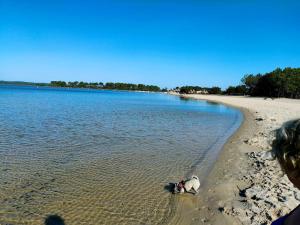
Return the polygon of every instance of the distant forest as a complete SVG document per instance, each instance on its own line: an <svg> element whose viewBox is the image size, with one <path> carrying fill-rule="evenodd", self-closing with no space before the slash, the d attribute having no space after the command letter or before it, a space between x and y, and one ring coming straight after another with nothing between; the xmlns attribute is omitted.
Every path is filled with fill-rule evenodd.
<svg viewBox="0 0 300 225"><path fill-rule="evenodd" d="M166 91L165 89L161 90L160 87L153 85L136 84L126 83L114 83L110 82L103 84L105 83L99 82L88 82L76 81L72 82L58 81L52 81L49 83L35 83L31 82L11 81L0 81L0 84L21 85L42 86L58 87L75 88L80 88L101 89L119 90L140 91L152 91L150 92Z"/></svg>
<svg viewBox="0 0 300 225"><path fill-rule="evenodd" d="M254 74L247 75L242 79L242 83L246 86L246 94L253 96L279 97L296 98L300 98L300 68L288 68L282 69L278 68L270 73L253 75Z"/></svg>
<svg viewBox="0 0 300 225"><path fill-rule="evenodd" d="M0 85L21 85L36 86L48 86L51 84L47 83L36 83L32 82L16 81L1 81L0 79Z"/></svg>
<svg viewBox="0 0 300 225"><path fill-rule="evenodd" d="M229 86L226 90L222 91L219 87L208 88L204 88L197 86L191 86L177 87L176 90L179 90L180 93L184 93L188 94L206 91L210 94L240 95L245 95L276 98L278 97L295 98L300 99L300 68L288 68L290 67L283 69L278 68L271 72L263 74L255 74L257 75L249 74L245 75L241 80L241 84L237 86Z"/></svg>
<svg viewBox="0 0 300 225"><path fill-rule="evenodd" d="M75 81L75 82L55 81L51 81L50 86L59 87L81 88L101 89L120 90L140 91L147 91L156 92L161 91L160 87L153 85L136 84L126 83L116 83L108 82L104 84L105 83L99 82L93 82L89 83L80 81L82 82Z"/></svg>
<svg viewBox="0 0 300 225"><path fill-rule="evenodd" d="M211 87L189 86L177 87L169 91L175 91L184 94L211 94L234 95L244 95L266 97L276 98L278 97L295 98L300 99L300 68L292 68L288 67L284 69L278 68L271 72L263 74L246 74L241 80L241 84L236 86L230 86L225 90L223 90L219 87ZM0 84L28 85L39 86L65 87L70 88L80 88L103 89L119 90L140 91L163 92L168 91L166 88L162 89L160 87L153 85L136 84L126 83L114 83L110 82L106 83L98 82L81 82L76 81L72 82L58 81L52 81L49 83L40 83L8 81L0 81Z"/></svg>

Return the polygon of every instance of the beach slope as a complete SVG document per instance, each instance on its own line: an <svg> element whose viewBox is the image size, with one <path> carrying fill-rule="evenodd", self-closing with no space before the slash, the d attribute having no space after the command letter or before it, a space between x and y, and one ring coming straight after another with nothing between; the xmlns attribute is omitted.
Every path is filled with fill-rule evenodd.
<svg viewBox="0 0 300 225"><path fill-rule="evenodd" d="M178 209L170 224L212 224L216 225L231 224L270 224L270 222L287 213L300 203L300 192L291 184L287 178L281 171L279 165L276 160L271 160L270 156L268 152L271 148L271 144L274 137L274 131L278 128L285 122L293 119L300 118L300 100L288 99L272 99L238 96L196 95L180 95L183 97L209 101L225 104L238 108L244 113L244 121L239 129L228 141L223 148L215 165L206 180L198 196L185 195L176 197L178 202Z"/></svg>

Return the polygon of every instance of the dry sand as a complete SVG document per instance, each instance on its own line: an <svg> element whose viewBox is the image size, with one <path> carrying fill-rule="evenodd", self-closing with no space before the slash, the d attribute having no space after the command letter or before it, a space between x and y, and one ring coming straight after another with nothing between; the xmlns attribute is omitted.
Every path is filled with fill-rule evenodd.
<svg viewBox="0 0 300 225"><path fill-rule="evenodd" d="M185 97L211 101L229 105L240 109L244 115L244 119L243 123L239 129L228 141L224 147L213 169L209 175L199 194L196 197L191 195L179 195L175 197L178 202L178 207L175 216L170 224L209 224L220 225L251 224L258 225L269 224L274 220L279 217L286 214L300 203L300 191L293 187L287 178L281 171L279 165L276 160L270 160L268 156L268 150L271 150L271 144L274 137L274 130L278 128L285 122L292 119L300 118L300 100L286 99L270 99L234 96L202 95L182 95Z"/></svg>

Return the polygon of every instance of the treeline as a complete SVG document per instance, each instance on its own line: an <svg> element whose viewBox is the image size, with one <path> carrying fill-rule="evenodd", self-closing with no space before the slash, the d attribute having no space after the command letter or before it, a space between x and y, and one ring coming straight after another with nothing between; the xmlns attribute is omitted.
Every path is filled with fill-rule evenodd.
<svg viewBox="0 0 300 225"><path fill-rule="evenodd" d="M74 81L76 82L55 81L51 81L49 86L57 87L61 87L80 88L103 89L120 90L139 91L147 91L156 92L161 91L160 87L153 85L136 84L126 83L116 83L108 82L104 84L105 83L99 82L89 82L91 83L85 82L80 81L82 82Z"/></svg>
<svg viewBox="0 0 300 225"><path fill-rule="evenodd" d="M205 88L198 86L184 86L174 90L182 94L209 94L228 95L246 95L246 86L244 85L239 85L237 86L230 86L224 91L219 87L215 87L209 88L205 87Z"/></svg>
<svg viewBox="0 0 300 225"><path fill-rule="evenodd" d="M257 75L251 74L245 75L241 80L242 85L228 87L224 92L224 94L235 95L247 95L261 97L267 97L276 98L280 97L293 98L300 98L300 68L292 68L288 67L284 69L278 68L271 72L263 74L255 74Z"/></svg>
<svg viewBox="0 0 300 225"><path fill-rule="evenodd" d="M214 87L210 88L197 86L185 86L181 87L176 87L176 90L183 94L222 94L222 91L220 87Z"/></svg>
<svg viewBox="0 0 300 225"><path fill-rule="evenodd" d="M222 92L222 94L229 95L247 95L248 92L247 89L246 85L239 85L235 86L229 86L226 90Z"/></svg>
<svg viewBox="0 0 300 225"><path fill-rule="evenodd" d="M246 87L246 94L253 96L277 97L300 98L300 68L288 68L282 69L278 68L271 72L264 74L259 74L255 75L251 74L245 76L242 80L243 83Z"/></svg>
<svg viewBox="0 0 300 225"><path fill-rule="evenodd" d="M272 97L270 98L279 97L296 98L300 98L300 68L288 68L282 69L278 68L271 72L263 74L255 74L257 75L249 74L244 76L241 80L241 84L236 86L229 86L226 90L222 91L220 87L205 88L197 86L191 86L175 87L177 88L172 90L184 94L212 94L235 95L245 95L265 97Z"/></svg>
<svg viewBox="0 0 300 225"><path fill-rule="evenodd" d="M16 81L0 81L0 84L3 85L18 85L33 86L49 86L49 83L36 83L32 82Z"/></svg>
<svg viewBox="0 0 300 225"><path fill-rule="evenodd" d="M177 87L171 91L179 92L183 94L212 94L235 95L245 95L267 97L277 97L300 98L300 68L292 68L288 67L284 69L278 68L271 72L263 74L246 74L241 80L241 84L236 86L230 86L225 90L222 91L220 87L211 87L211 88L196 86L189 86ZM114 83L110 82L106 83L98 82L80 82L76 81L72 82L58 81L52 81L49 83L38 83L14 81L0 81L0 84L26 85L43 86L78 88L107 89L118 90L141 91L149 91L153 92L164 91L169 91L165 88L160 90L160 87L153 85L136 84L126 83Z"/></svg>

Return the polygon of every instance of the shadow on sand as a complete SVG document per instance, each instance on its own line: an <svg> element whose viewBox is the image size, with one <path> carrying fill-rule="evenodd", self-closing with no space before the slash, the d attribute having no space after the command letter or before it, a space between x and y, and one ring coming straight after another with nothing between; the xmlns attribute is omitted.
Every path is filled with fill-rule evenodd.
<svg viewBox="0 0 300 225"><path fill-rule="evenodd" d="M65 223L63 219L64 218L59 217L61 216L55 215L51 215L49 216L45 219L45 223L43 224L48 225L65 225Z"/></svg>

